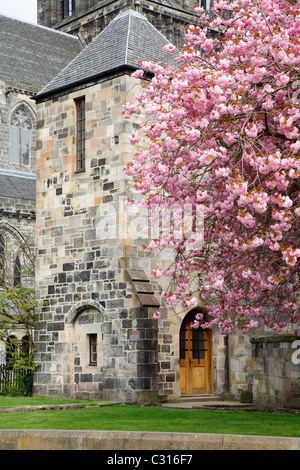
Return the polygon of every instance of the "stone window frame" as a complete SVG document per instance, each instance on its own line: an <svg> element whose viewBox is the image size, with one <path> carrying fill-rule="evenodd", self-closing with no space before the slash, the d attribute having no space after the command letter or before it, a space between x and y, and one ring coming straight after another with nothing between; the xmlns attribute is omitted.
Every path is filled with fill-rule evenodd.
<svg viewBox="0 0 300 470"><path fill-rule="evenodd" d="M62 19L68 18L69 17L75 14L75 0L60 0L61 6L61 11Z"/></svg>
<svg viewBox="0 0 300 470"><path fill-rule="evenodd" d="M10 119L10 163L25 166L30 166L30 152L32 141L32 132L33 126L32 119L29 112L24 104L20 104L14 109ZM16 142L13 142L13 132L17 133L16 134ZM27 147L26 154L25 156L24 145L28 146ZM28 134L26 138L25 129Z"/></svg>
<svg viewBox="0 0 300 470"><path fill-rule="evenodd" d="M29 355L32 351L32 347L29 341L29 337L24 331L20 330L19 331L15 331L8 336L6 340L2 340L0 343L0 364L7 364L10 358L11 352L21 352ZM21 343L19 344L11 344L11 339ZM10 351L10 347L8 345L12 345L12 351Z"/></svg>
<svg viewBox="0 0 300 470"><path fill-rule="evenodd" d="M71 305L69 311L66 316L65 321L66 324L74 324L79 314L88 309L94 309L98 310L103 316L105 314L105 310L103 306L97 301L93 300L84 300L74 303L76 304Z"/></svg>
<svg viewBox="0 0 300 470"><path fill-rule="evenodd" d="M69 307L70 309L65 318L65 324L71 335L72 338L75 333L75 330L78 326L78 320L81 315L90 310L94 310L100 314L100 322L85 326L87 327L82 329L82 346L81 353L76 357L80 357L80 366L83 368L81 373L94 373L100 370L103 364L104 359L103 350L104 339L103 322L105 311L104 307L97 301L93 300L82 300L84 301L79 301ZM97 364L91 364L89 354L89 339L91 334L97 334L97 340L96 345L97 351ZM83 358L82 353L86 358L81 362ZM84 344L84 334L85 336L85 347Z"/></svg>
<svg viewBox="0 0 300 470"><path fill-rule="evenodd" d="M35 145L36 113L30 102L20 99L13 105L8 114L8 119L7 119L9 135L9 163L15 166L22 166L28 169L33 165L33 148ZM26 120L28 121L30 134L29 137L29 146L28 163L24 164L22 160L21 151L21 146L18 147L18 161L13 161L12 156L12 122L16 114L19 110L23 110L26 116Z"/></svg>
<svg viewBox="0 0 300 470"><path fill-rule="evenodd" d="M84 95L75 99L76 115L76 173L85 172L86 166L86 100Z"/></svg>
<svg viewBox="0 0 300 470"><path fill-rule="evenodd" d="M89 366L97 366L98 355L97 346L98 337L97 333L89 333L88 335L87 333L88 339L89 359Z"/></svg>

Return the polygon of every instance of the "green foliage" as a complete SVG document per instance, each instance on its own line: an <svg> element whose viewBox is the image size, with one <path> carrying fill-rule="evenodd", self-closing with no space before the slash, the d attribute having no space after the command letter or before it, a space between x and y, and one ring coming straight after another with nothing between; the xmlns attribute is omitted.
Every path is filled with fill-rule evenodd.
<svg viewBox="0 0 300 470"><path fill-rule="evenodd" d="M8 336L9 331L11 336L14 330L22 328L27 334L31 332L34 325L33 320L34 311L36 306L36 302L34 296L34 290L29 287L10 287L6 286L0 293L0 339L3 339Z"/></svg>
<svg viewBox="0 0 300 470"><path fill-rule="evenodd" d="M6 357L7 367L11 369L21 369L33 371L37 366L33 361L33 342L34 312L37 304L35 299L34 284L34 270L35 264L32 247L25 240L21 241L15 241L13 249L7 250L1 252L0 266L0 341L4 342L6 347ZM16 257L20 260L17 272L14 268L14 264ZM22 342L17 338L22 337Z"/></svg>
<svg viewBox="0 0 300 470"><path fill-rule="evenodd" d="M32 392L33 382L33 376L32 371L28 370L17 370L9 369L5 366L1 366L0 371L0 395L8 395L13 397L20 396L31 396Z"/></svg>
<svg viewBox="0 0 300 470"><path fill-rule="evenodd" d="M23 370L34 371L38 366L39 368L39 364L34 363L34 355L35 349L30 352L23 352L19 350L10 353L10 358L7 363L7 367L13 370ZM20 348L21 350L22 343L17 341L13 344L15 345L19 343L20 343Z"/></svg>
<svg viewBox="0 0 300 470"><path fill-rule="evenodd" d="M49 398L33 396L20 396L14 397L5 395L0 395L0 409L6 408L10 408L34 406L50 405L75 404L83 404L89 406L97 406L101 403L109 403L92 400L59 398Z"/></svg>

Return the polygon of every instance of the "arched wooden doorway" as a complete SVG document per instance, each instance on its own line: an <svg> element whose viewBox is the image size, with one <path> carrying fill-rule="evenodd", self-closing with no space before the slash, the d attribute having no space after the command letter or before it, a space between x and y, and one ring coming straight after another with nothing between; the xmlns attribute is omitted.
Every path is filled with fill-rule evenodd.
<svg viewBox="0 0 300 470"><path fill-rule="evenodd" d="M193 310L187 314L182 323L180 331L180 376L181 396L187 395L212 394L212 337L211 330L205 330L201 328L191 328L191 323L194 321L196 313L201 310Z"/></svg>

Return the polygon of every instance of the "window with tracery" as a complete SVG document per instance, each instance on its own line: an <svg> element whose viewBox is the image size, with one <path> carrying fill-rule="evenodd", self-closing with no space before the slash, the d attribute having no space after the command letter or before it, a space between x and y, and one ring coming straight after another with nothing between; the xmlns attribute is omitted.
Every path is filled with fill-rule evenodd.
<svg viewBox="0 0 300 470"><path fill-rule="evenodd" d="M23 106L16 109L12 116L10 126L10 162L23 165L29 165L30 161L30 156L31 134L32 124L29 116L27 112Z"/></svg>

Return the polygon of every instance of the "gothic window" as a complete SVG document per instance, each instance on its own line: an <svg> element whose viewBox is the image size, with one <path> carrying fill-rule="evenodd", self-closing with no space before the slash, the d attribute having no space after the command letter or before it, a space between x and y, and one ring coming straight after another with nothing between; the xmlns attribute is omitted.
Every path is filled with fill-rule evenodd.
<svg viewBox="0 0 300 470"><path fill-rule="evenodd" d="M19 287L21 284L21 266L19 256L16 256L14 263L14 287Z"/></svg>
<svg viewBox="0 0 300 470"><path fill-rule="evenodd" d="M72 16L75 12L75 0L60 0L61 4L62 12L62 18L66 18Z"/></svg>
<svg viewBox="0 0 300 470"><path fill-rule="evenodd" d="M77 147L76 154L77 152L76 165L76 171L80 172L85 170L85 97L76 100L76 117L77 121L76 132L76 141Z"/></svg>
<svg viewBox="0 0 300 470"><path fill-rule="evenodd" d="M15 110L12 116L10 126L10 162L23 165L29 165L30 161L30 153L31 131L32 126L31 121L28 114L23 106L21 106Z"/></svg>

